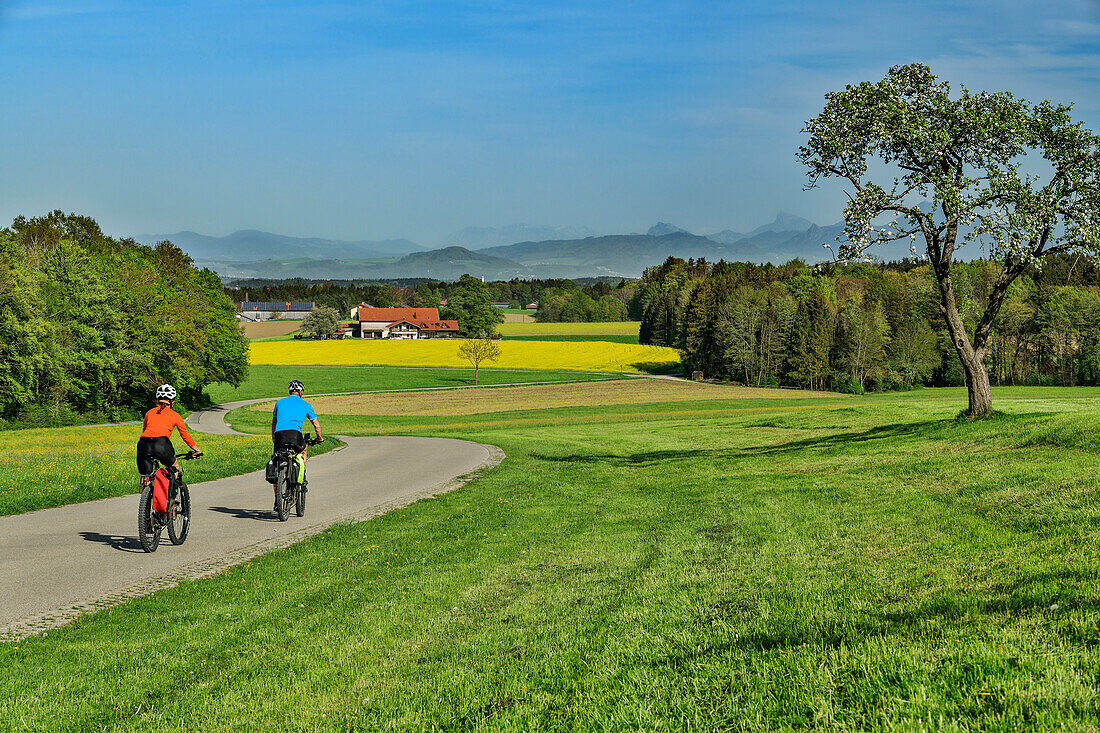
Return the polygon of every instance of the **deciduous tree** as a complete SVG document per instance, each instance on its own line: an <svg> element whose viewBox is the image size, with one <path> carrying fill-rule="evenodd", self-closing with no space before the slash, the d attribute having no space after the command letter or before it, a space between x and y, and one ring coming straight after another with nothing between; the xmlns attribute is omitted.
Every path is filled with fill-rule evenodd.
<svg viewBox="0 0 1100 733"><path fill-rule="evenodd" d="M303 320L301 331L312 338L322 339L339 330L341 325L339 313L333 308L325 306L317 306Z"/></svg>
<svg viewBox="0 0 1100 733"><path fill-rule="evenodd" d="M920 238L939 291L941 309L952 344L965 373L969 396L968 415L980 416L992 411L992 398L986 360L991 348L991 331L1010 284L1026 270L1052 254L1072 249L1100 251L1100 137L1072 120L1069 107L1047 101L1032 105L1008 92L974 94L964 87L954 96L948 83L939 81L928 67L916 64L893 67L880 82L866 82L827 94L823 111L803 128L809 137L798 156L809 169L809 188L832 176L846 182L850 201L845 210L845 239L835 253L842 260L862 259L870 248L885 242ZM960 247L970 242L1000 263L1001 267L972 331L961 315L950 267ZM874 182L868 166L874 159L896 172L891 182Z"/></svg>
<svg viewBox="0 0 1100 733"><path fill-rule="evenodd" d="M501 344L486 337L465 340L460 346L458 350L459 357L469 361L475 370L475 376L474 385L478 384L478 374L480 366L484 361L496 361L502 353Z"/></svg>

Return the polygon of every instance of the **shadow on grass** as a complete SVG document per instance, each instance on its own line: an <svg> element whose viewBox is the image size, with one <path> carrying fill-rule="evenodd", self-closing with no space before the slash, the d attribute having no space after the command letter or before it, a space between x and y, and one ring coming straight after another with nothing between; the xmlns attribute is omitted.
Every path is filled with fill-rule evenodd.
<svg viewBox="0 0 1100 733"><path fill-rule="evenodd" d="M637 453L629 455L603 454L574 454L558 456L535 453L528 454L533 458L550 462L571 463L594 463L623 466L647 466L667 461L707 457L721 457L729 455L727 451L705 450L697 449L695 450L660 450Z"/></svg>
<svg viewBox="0 0 1100 733"><path fill-rule="evenodd" d="M84 540L108 545L115 549L126 552L133 552L140 553L144 552L137 537L111 535L90 531L84 531L79 534Z"/></svg>
<svg viewBox="0 0 1100 733"><path fill-rule="evenodd" d="M705 449L648 451L626 455L610 454L585 454L551 455L534 452L529 454L533 459L559 463L595 463L622 466L648 466L668 461L704 458L725 458L759 456L795 452L807 449L827 449L912 435L927 427L950 424L942 419L913 423L901 423L876 427L862 432L847 432L786 442L776 445L766 445L725 450Z"/></svg>
<svg viewBox="0 0 1100 733"><path fill-rule="evenodd" d="M796 440L774 445L743 448L736 451L742 455L767 455L792 452L810 448L825 449L913 435L928 427L949 425L949 421L939 420L930 420L921 422L899 423L877 426L865 431L853 431Z"/></svg>
<svg viewBox="0 0 1100 733"><path fill-rule="evenodd" d="M235 518L274 522L279 520L272 509L260 509L242 508L218 506L211 506L208 510L230 515Z"/></svg>

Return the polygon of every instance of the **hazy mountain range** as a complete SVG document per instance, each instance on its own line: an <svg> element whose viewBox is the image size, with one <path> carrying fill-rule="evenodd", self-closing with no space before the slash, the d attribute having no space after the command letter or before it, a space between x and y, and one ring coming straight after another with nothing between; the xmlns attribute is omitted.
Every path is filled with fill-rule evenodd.
<svg viewBox="0 0 1100 733"><path fill-rule="evenodd" d="M644 234L615 234L598 236L584 228L514 225L500 228L472 227L451 234L439 249L426 249L406 239L349 241L290 237L247 229L219 238L184 231L173 235L145 235L136 239L148 244L167 239L189 253L198 264L210 267L225 278L309 278L370 279L416 277L451 280L465 273L492 279L531 278L638 277L646 267L662 263L669 256L780 264L796 258L812 264L832 257L823 244L833 244L843 230L843 222L822 227L795 215L780 212L775 219L744 234L728 229L706 235L695 234L673 224L659 221ZM876 256L887 261L909 255L907 246L900 243L877 249Z"/></svg>
<svg viewBox="0 0 1100 733"><path fill-rule="evenodd" d="M215 237L187 231L164 235L141 235L134 238L139 242L148 246L167 239L188 253L196 262L229 261L248 261L278 258L338 259L343 258L380 258L398 256L426 249L406 239L374 241L346 241L317 238L300 238L274 234L257 230L240 230L223 237Z"/></svg>

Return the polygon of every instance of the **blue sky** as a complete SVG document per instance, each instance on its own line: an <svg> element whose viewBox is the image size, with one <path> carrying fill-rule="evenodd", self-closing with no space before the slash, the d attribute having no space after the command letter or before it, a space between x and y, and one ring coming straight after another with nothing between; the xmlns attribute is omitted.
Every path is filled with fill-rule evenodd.
<svg viewBox="0 0 1100 733"><path fill-rule="evenodd" d="M1100 130L1100 0L921 2L686 2L218 2L0 1L0 222L57 208L93 215L111 233L122 235L192 230L218 235L246 227L294 235L363 239L406 237L430 247L458 228L519 223L587 226L600 232L643 231L659 219L702 233L731 228L744 231L771 219L780 208L825 224L839 220L843 197L838 188L804 192L805 174L795 159L802 123L820 110L825 91L867 79L880 79L892 64L923 61L942 77L974 89L1011 90L1027 98L1075 102L1076 117Z"/></svg>

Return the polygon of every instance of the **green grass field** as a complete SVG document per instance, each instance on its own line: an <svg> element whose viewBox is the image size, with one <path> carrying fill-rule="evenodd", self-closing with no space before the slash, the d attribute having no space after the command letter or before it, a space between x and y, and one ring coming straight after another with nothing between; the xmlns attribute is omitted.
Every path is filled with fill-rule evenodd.
<svg viewBox="0 0 1100 733"><path fill-rule="evenodd" d="M141 431L141 425L123 426L48 428L0 432L0 452L3 456L3 471L0 477L0 516L22 513L50 507L135 493L140 490L135 458L135 446ZM271 437L247 437L214 435L191 431L192 436L205 455L199 459L181 463L188 483L196 483L263 469L271 453ZM327 440L313 449L313 453L326 452L340 443ZM173 444L177 452L185 452L188 446L177 436L173 436Z"/></svg>
<svg viewBox="0 0 1100 733"><path fill-rule="evenodd" d="M556 323L552 322L542 323L502 323L497 326L497 331L506 339L517 336L550 336L573 335L632 335L637 336L640 324L634 321L622 322L600 322Z"/></svg>
<svg viewBox="0 0 1100 733"><path fill-rule="evenodd" d="M340 392L464 386L473 385L473 370L468 368L446 367L347 367L251 365L248 379L238 388L222 383L209 385L205 392L215 404L234 400L284 396L290 379L299 379L306 385L307 395ZM499 370L483 367L478 380L480 385L509 384L524 382L571 382L607 378L606 375L564 371L518 370Z"/></svg>
<svg viewBox="0 0 1100 733"><path fill-rule="evenodd" d="M686 415L683 401L635 410L609 406L601 421L573 422L567 409L545 410L540 423L488 424L449 415L444 424L405 432L472 438L502 446L509 456L499 468L461 489L364 523L346 525L222 575L135 600L43 636L0 646L0 719L14 730L727 730L1096 730L1100 725L1099 440L1097 390L994 390L999 416L976 424L953 421L965 402L959 389L837 400L734 400ZM375 432L374 418L363 416L358 432Z"/></svg>
<svg viewBox="0 0 1100 733"><path fill-rule="evenodd" d="M638 344L638 334L545 334L547 335L509 335L503 337L502 341L568 341L572 342L597 341L604 341L614 343Z"/></svg>

